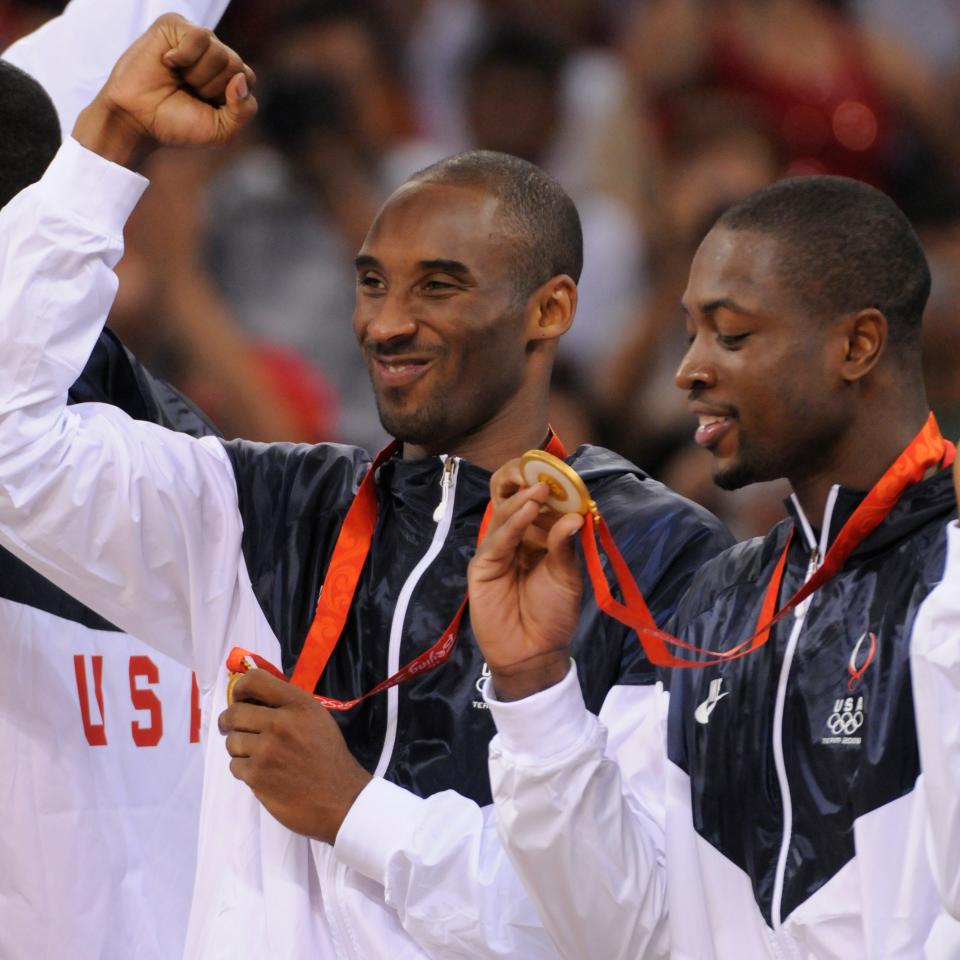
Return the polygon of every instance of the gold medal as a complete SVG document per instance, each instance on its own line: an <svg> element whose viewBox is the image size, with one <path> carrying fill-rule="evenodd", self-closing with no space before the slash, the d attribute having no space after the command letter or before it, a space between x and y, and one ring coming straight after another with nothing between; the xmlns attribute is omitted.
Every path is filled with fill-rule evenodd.
<svg viewBox="0 0 960 960"><path fill-rule="evenodd" d="M546 484L551 492L545 504L559 513L579 513L583 515L591 514L596 522L599 516L596 503L591 499L588 488L575 470L562 460L543 450L535 449L526 452L520 459L520 470L527 487L541 482Z"/></svg>
<svg viewBox="0 0 960 960"><path fill-rule="evenodd" d="M229 672L226 690L226 701L228 706L232 705L233 701L233 691L236 683L243 674L238 672Z"/></svg>

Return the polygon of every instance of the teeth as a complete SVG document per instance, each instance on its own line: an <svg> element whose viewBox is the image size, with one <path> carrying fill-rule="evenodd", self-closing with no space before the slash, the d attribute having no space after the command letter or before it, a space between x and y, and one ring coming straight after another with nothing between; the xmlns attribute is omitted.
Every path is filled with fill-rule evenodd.
<svg viewBox="0 0 960 960"><path fill-rule="evenodd" d="M703 415L699 415L699 423L701 427L711 425L715 423L722 422L728 418L721 416Z"/></svg>

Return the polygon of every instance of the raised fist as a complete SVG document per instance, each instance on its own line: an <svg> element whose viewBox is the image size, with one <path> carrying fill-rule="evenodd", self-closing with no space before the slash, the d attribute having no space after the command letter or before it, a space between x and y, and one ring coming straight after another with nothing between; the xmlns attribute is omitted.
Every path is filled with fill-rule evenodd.
<svg viewBox="0 0 960 960"><path fill-rule="evenodd" d="M167 14L159 18L122 56L94 101L79 117L73 134L81 144L116 162L133 165L155 146L213 145L228 142L256 112L256 101L250 92L256 76L237 54L206 29L195 26L177 14Z"/></svg>

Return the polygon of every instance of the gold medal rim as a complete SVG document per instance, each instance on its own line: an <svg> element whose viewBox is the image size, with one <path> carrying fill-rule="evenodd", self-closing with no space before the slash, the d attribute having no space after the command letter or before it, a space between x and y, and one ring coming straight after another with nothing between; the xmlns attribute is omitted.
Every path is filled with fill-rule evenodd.
<svg viewBox="0 0 960 960"><path fill-rule="evenodd" d="M226 692L226 701L228 706L231 706L233 702L233 691L236 684L239 679L243 674L239 672L230 672L228 678Z"/></svg>
<svg viewBox="0 0 960 960"><path fill-rule="evenodd" d="M546 451L536 449L527 451L520 459L520 468L522 473L526 464L531 462L540 463L550 467L559 473L569 481L580 498L579 513L585 515L591 512L593 505L588 488L577 472L564 461Z"/></svg>

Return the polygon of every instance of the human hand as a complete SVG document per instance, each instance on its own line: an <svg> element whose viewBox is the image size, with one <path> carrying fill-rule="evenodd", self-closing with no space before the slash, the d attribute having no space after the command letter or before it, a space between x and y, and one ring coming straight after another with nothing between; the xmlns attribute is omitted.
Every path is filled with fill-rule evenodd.
<svg viewBox="0 0 960 960"><path fill-rule="evenodd" d="M84 146L117 163L135 167L157 145L185 146L223 144L232 138L256 112L256 101L250 92L256 76L241 58L208 30L192 24L176 13L162 15L120 58L97 97L79 116L72 135Z"/></svg>
<svg viewBox="0 0 960 960"><path fill-rule="evenodd" d="M585 519L579 514L560 515L541 511L550 491L544 482L524 489L518 460L503 465L491 478L491 496L494 508L487 534L467 569L471 625L489 667L497 697L504 701L523 698L559 682L567 673L569 661L569 642L579 617L582 581L572 541Z"/></svg>
<svg viewBox="0 0 960 960"><path fill-rule="evenodd" d="M239 678L233 688L233 702L219 717L219 731L225 735L231 773L249 786L256 797L279 822L296 833L332 843L353 802L372 777L352 756L333 717L313 696L261 669L254 669Z"/></svg>

